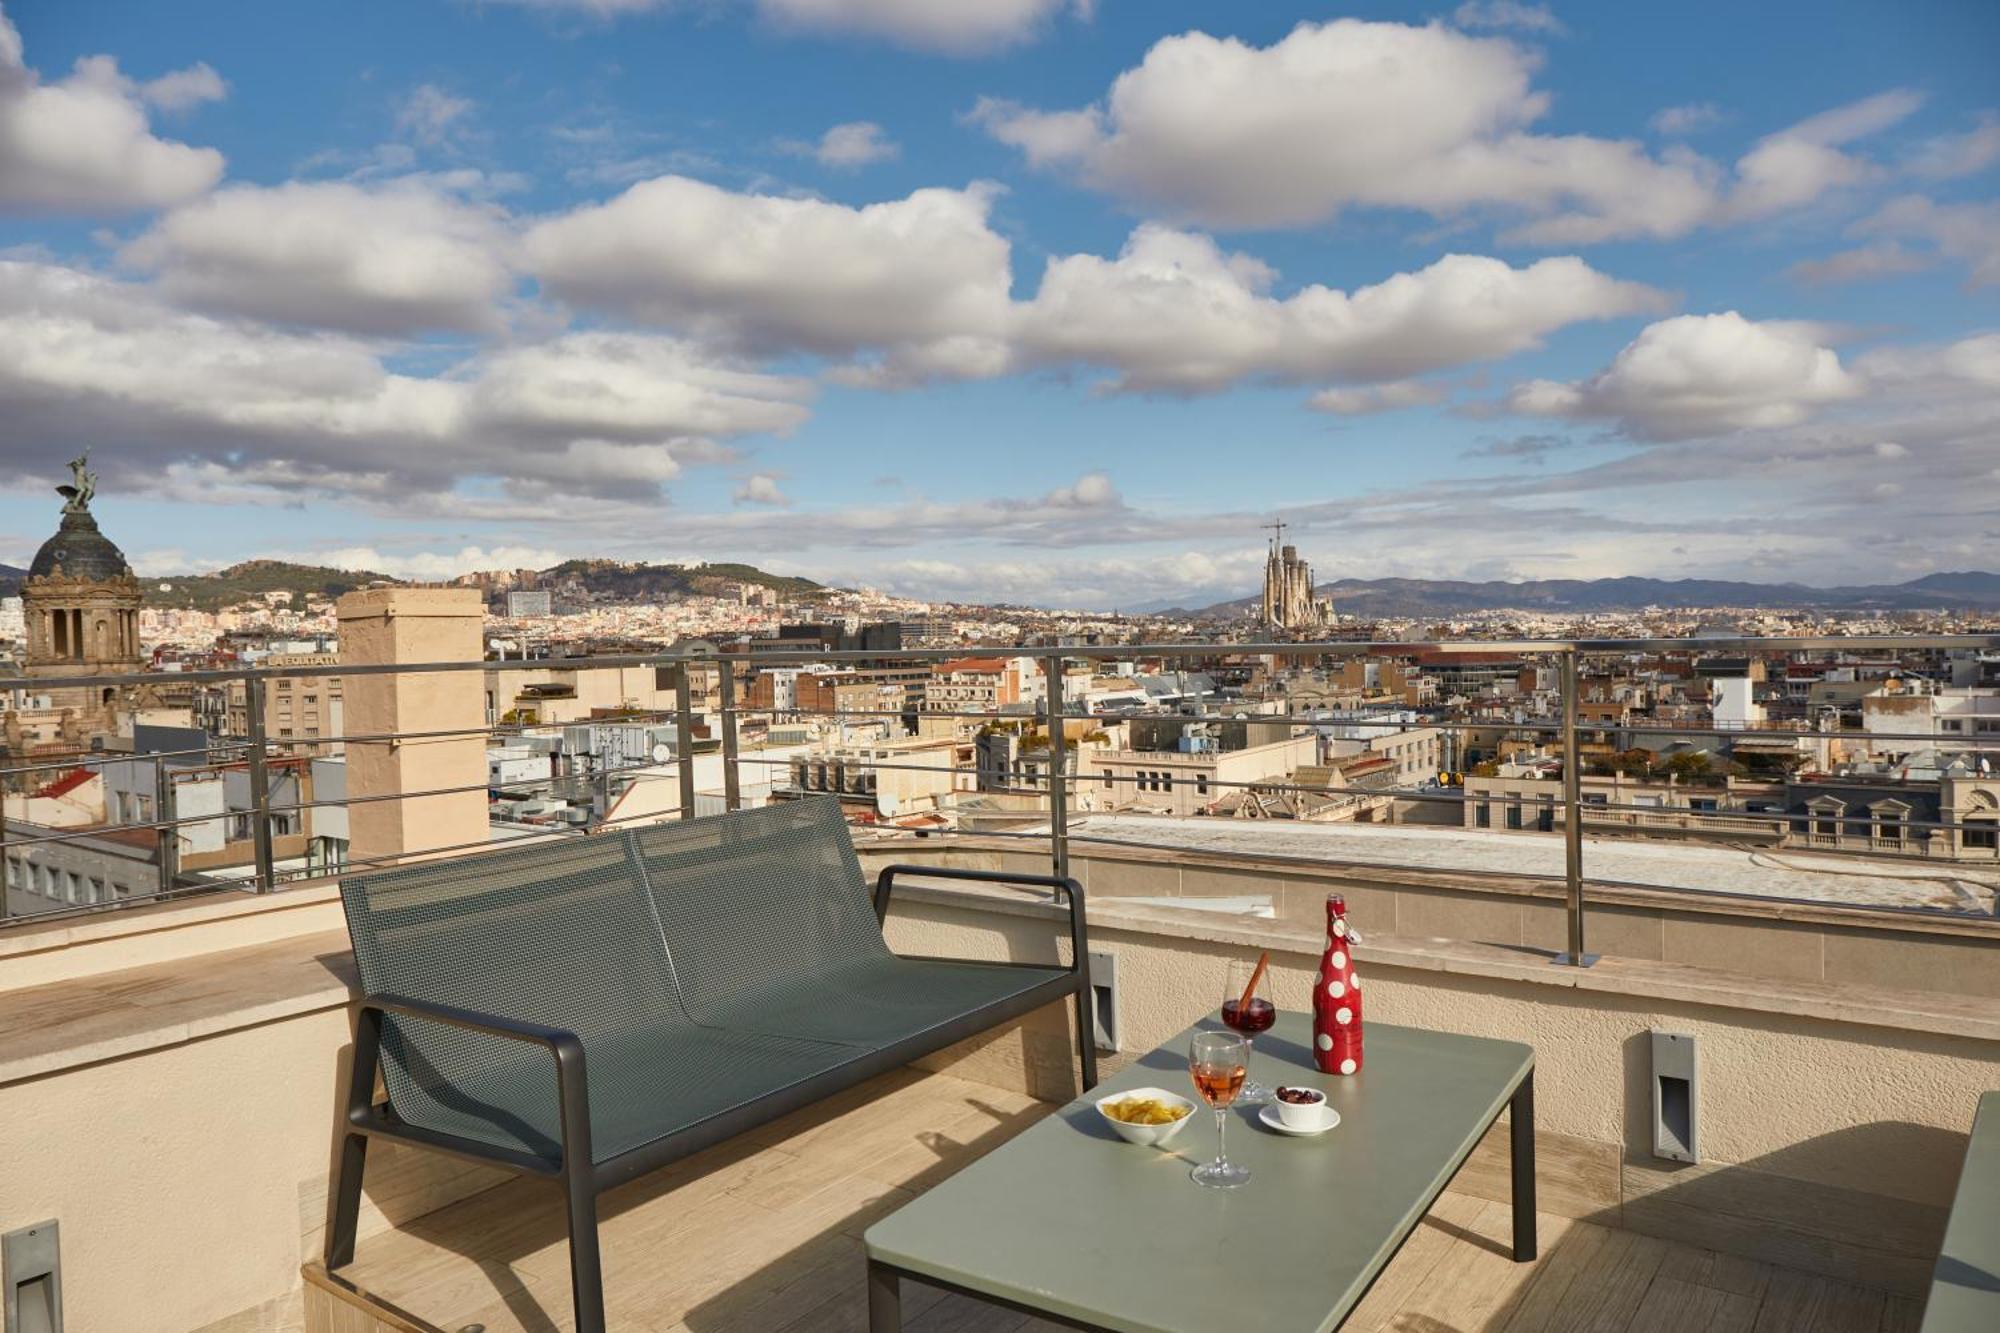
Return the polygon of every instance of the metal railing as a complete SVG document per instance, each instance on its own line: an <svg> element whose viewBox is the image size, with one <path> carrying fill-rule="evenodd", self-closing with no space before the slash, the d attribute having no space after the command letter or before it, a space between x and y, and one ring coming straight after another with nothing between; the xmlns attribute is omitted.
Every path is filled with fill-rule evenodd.
<svg viewBox="0 0 2000 1333"><path fill-rule="evenodd" d="M744 771L796 762L743 751L746 722L787 716L892 727L914 716L1040 729L1048 744L1010 772L946 766L952 790L967 775L981 794L1016 796L1046 805L1047 832L986 829L979 836L1045 841L1054 874L1069 875L1072 842L1103 842L1072 832L1084 745L1069 741L1076 722L1160 718L1303 728L1341 728L1384 736L1413 731L1512 737L1560 755L1560 796L1552 800L1504 790L1475 794L1428 785L1206 779L1203 793L1344 797L1350 811L1379 802L1452 803L1561 811L1566 948L1556 961L1588 967L1583 827L1621 819L1636 832L1670 827L1749 834L1766 825L1802 844L1927 859L1929 832L1985 835L1990 826L1956 819L1698 810L1583 798L1586 736L1770 737L1815 744L1853 740L2000 750L2000 735L1701 726L1645 721L1580 720L1582 658L1610 656L1632 660L1884 650L1900 655L2000 651L2000 634L1763 638L1291 642L996 646L893 650L764 649L751 654L698 645L652 654L496 661L321 665L13 680L3 687L17 698L68 690L160 685L243 691L244 735L215 738L205 747L140 754L103 752L0 764L0 786L49 772L151 763L155 817L87 827L0 827L8 890L15 890L16 867L40 848L102 848L111 835L151 834L155 843L153 888L0 919L37 920L215 889L219 882L179 865L180 829L223 820L247 825L246 887L261 893L331 870L364 869L396 858L352 859L294 870L280 866L274 822L308 828L317 810L493 791L492 781L408 791L353 791L325 800L302 779L315 750L434 740L546 735L567 726L639 723L672 727L672 758L590 765L563 778L589 778L604 792L588 828L661 818L661 806L623 817L612 814L610 795L621 784L674 781L673 814L691 819L699 806L698 760L711 753L719 758L722 808L744 804ZM1354 658L1448 658L1462 653L1554 661L1556 677L1554 716L1523 708L1513 717L1367 721L1371 707L1256 713L1261 701L1235 700L1238 712L1092 714L1075 709L1065 693L1067 664L1127 660L1212 664L1218 671L1261 660L1302 666ZM672 708L619 709L616 716L488 723L480 727L274 738L266 733L270 681L439 673L560 673L636 667L672 672ZM737 674L775 667L882 668L940 663L970 655L1030 661L1043 686L1034 708L939 709L901 708L815 710L745 702ZM241 770L249 788L245 808L175 814L175 778ZM715 676L713 735L704 739L689 676L695 669ZM876 755L858 764L874 779L896 772L939 773L937 765L900 763ZM298 800L276 799L278 780L288 772L301 781ZM1112 790L1142 780L1105 770L1090 777ZM1428 705L1374 704L1382 713L1423 713ZM482 840L425 851L432 855L491 845ZM907 679L878 682L890 691Z"/></svg>

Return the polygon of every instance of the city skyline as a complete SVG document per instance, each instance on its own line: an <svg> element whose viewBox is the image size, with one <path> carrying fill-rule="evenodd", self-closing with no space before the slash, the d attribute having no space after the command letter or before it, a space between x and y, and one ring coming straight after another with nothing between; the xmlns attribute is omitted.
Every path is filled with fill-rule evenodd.
<svg viewBox="0 0 2000 1333"><path fill-rule="evenodd" d="M613 0L403 6L280 16L233 4L170 17L138 4L10 4L0 14L0 558L21 564L49 526L49 477L83 446L106 478L102 511L144 576L268 556L427 578L576 557L727 561L936 599L1066 605L1199 604L1254 592L1266 553L1256 528L1280 513L1322 579L1688 576L1838 585L1989 566L1999 543L1999 207L1991 199L2000 135L1987 76L2000 21L1982 6L1937 4L1921 17L1835 6L1810 25L1713 9L1650 17L1531 5L1218 8L792 0L700 7Z"/></svg>

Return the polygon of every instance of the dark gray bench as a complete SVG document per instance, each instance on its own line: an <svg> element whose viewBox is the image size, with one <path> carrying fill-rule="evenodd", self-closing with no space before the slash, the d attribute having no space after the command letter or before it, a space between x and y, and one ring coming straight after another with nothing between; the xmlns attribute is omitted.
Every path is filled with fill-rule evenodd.
<svg viewBox="0 0 2000 1333"><path fill-rule="evenodd" d="M329 1273L353 1260L367 1139L385 1137L555 1181L565 1191L577 1330L605 1327L595 1200L605 1190L1065 996L1074 997L1083 1087L1096 1084L1083 893L1073 879L892 865L879 875L872 900L836 801L816 798L751 811L441 860L344 880L343 900L364 996L353 1004L355 1037L328 1217L325 1262ZM880 929L898 873L1058 891L1070 909L1071 967L901 957L889 951ZM378 1070L388 1096L373 1100Z"/></svg>
<svg viewBox="0 0 2000 1333"><path fill-rule="evenodd" d="M2000 1328L2000 1090L1981 1095L1921 1326L1922 1333L1989 1333Z"/></svg>

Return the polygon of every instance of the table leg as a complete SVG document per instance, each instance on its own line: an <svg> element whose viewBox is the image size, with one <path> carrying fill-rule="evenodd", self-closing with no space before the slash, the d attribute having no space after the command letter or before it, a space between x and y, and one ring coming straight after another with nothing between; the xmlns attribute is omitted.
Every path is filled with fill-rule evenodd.
<svg viewBox="0 0 2000 1333"><path fill-rule="evenodd" d="M900 1333L902 1325L899 1277L895 1270L870 1261L867 1270L869 1317L869 1333Z"/></svg>
<svg viewBox="0 0 2000 1333"><path fill-rule="evenodd" d="M1534 1109L1533 1072L1531 1067L1510 1101L1510 1132L1514 1249L1514 1259L1518 1262L1533 1261L1538 1252L1536 1211Z"/></svg>

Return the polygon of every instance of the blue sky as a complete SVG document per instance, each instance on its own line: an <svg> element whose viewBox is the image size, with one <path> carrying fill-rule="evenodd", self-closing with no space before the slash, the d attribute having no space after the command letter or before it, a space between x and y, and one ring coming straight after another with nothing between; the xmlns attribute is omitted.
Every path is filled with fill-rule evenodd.
<svg viewBox="0 0 2000 1333"><path fill-rule="evenodd" d="M337 6L4 1L0 88L0 558L22 562L52 525L61 463L90 446L104 524L146 573L276 554L427 576L581 556L727 559L924 595L1109 607L1238 595L1255 586L1263 522L1281 512L1323 577L1693 575L1849 582L2000 564L2000 86L2000 9L1986 3L1636 6L1195 4L1132 0L386 0Z"/></svg>

